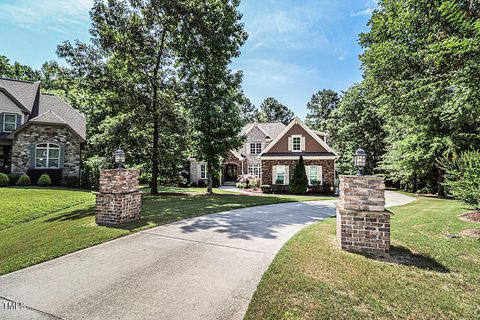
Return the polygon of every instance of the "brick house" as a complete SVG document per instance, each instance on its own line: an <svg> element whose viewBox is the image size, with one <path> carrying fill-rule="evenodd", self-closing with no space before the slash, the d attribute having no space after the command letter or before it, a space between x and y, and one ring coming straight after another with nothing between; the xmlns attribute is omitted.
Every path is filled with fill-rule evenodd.
<svg viewBox="0 0 480 320"><path fill-rule="evenodd" d="M292 176L294 168L300 156L303 156L310 185L334 184L335 176L335 161L338 157L337 153L326 143L327 135L310 129L297 117L286 126L282 123L254 123L248 124L243 128L241 133L245 138L245 144L238 150L231 150L223 161L220 181L223 183L236 181L238 176L244 174L256 175L265 185L281 185L288 186ZM190 161L190 182L195 183L207 179L206 163L198 162L193 157Z"/></svg>
<svg viewBox="0 0 480 320"><path fill-rule="evenodd" d="M56 175L62 183L69 181L80 181L81 175L81 149L85 141L86 131L85 117L56 96L40 92L40 84L31 82L0 78L0 172L18 174L38 174L44 171Z"/></svg>

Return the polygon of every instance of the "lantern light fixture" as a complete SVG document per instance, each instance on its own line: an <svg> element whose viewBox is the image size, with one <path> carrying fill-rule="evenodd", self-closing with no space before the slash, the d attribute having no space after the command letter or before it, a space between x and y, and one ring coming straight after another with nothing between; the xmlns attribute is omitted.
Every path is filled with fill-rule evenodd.
<svg viewBox="0 0 480 320"><path fill-rule="evenodd" d="M354 165L357 169L358 171L357 176L363 176L363 172L366 166L366 160L367 156L365 151L363 149L359 148L356 152L354 156Z"/></svg>
<svg viewBox="0 0 480 320"><path fill-rule="evenodd" d="M120 169L122 169L125 162L125 152L120 148L117 150L116 150L114 154L115 158L115 163L117 164L117 168Z"/></svg>

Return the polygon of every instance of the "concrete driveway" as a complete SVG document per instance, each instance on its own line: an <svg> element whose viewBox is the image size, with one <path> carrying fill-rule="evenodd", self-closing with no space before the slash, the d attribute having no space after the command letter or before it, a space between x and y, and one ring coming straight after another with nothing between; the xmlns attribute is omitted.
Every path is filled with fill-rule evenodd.
<svg viewBox="0 0 480 320"><path fill-rule="evenodd" d="M251 298L262 275L285 242L306 225L334 216L334 201L316 201L312 202L280 204L242 209L189 219L151 229L83 250L0 277L0 319L242 319ZM397 205L412 202L414 198L387 192L387 204ZM7 306L12 307L15 301L17 310L5 310Z"/></svg>

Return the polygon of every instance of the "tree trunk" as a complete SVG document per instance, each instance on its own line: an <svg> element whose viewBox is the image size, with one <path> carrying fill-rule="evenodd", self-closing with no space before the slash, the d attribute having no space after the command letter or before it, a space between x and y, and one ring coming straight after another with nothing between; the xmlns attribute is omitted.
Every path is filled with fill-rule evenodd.
<svg viewBox="0 0 480 320"><path fill-rule="evenodd" d="M152 160L152 171L151 190L151 194L157 195L158 193L158 188L159 166L159 161L158 157L159 153L159 125L158 116L154 115L153 143Z"/></svg>
<svg viewBox="0 0 480 320"><path fill-rule="evenodd" d="M207 164L207 174L208 180L207 189L207 193L211 195L212 193L213 195L213 174L212 165L211 161L208 161Z"/></svg>
<svg viewBox="0 0 480 320"><path fill-rule="evenodd" d="M443 170L439 168L437 172L437 195L440 197L444 197L446 196L445 191L443 184L444 180L444 172Z"/></svg>

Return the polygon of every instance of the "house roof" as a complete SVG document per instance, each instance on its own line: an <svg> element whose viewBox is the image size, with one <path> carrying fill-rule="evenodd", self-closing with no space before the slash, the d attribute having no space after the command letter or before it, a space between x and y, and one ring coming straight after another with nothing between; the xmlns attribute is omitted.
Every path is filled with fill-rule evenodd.
<svg viewBox="0 0 480 320"><path fill-rule="evenodd" d="M17 80L2 78L0 78L0 86L8 91L28 112L32 112L34 106L37 93L39 89L40 84L38 83Z"/></svg>
<svg viewBox="0 0 480 320"><path fill-rule="evenodd" d="M48 94L41 94L40 97L39 112L39 116L30 120L33 121L37 119L46 113L49 112L53 113L56 117L50 119L54 121L46 121L48 122L65 123L69 125L72 129L84 139L85 139L86 135L86 122L84 116L64 102L63 100L58 97L54 95Z"/></svg>
<svg viewBox="0 0 480 320"><path fill-rule="evenodd" d="M2 78L0 78L0 90L6 91L11 99L16 103L20 103L24 110L30 114L27 124L31 122L42 123L48 123L66 125L84 140L86 137L86 122L85 117L58 97L51 94L40 93L40 84L31 82ZM23 126L16 130L22 130Z"/></svg>
<svg viewBox="0 0 480 320"><path fill-rule="evenodd" d="M298 125L300 126L313 138L322 146L324 147L327 152L332 153L336 156L337 156L336 152L329 146L328 146L326 142L319 137L319 135L314 132L309 128L297 117L295 117L290 123L289 125L285 127L282 131L266 148L260 156L260 158L266 154L268 154L272 147L279 142L283 135L284 136L294 125Z"/></svg>
<svg viewBox="0 0 480 320"><path fill-rule="evenodd" d="M267 134L271 139L275 139L283 130L285 127L284 123L278 122L270 122L260 123L254 122L256 123L250 123L246 125L242 128L241 135L245 135L252 129L256 126L258 126L260 130Z"/></svg>

